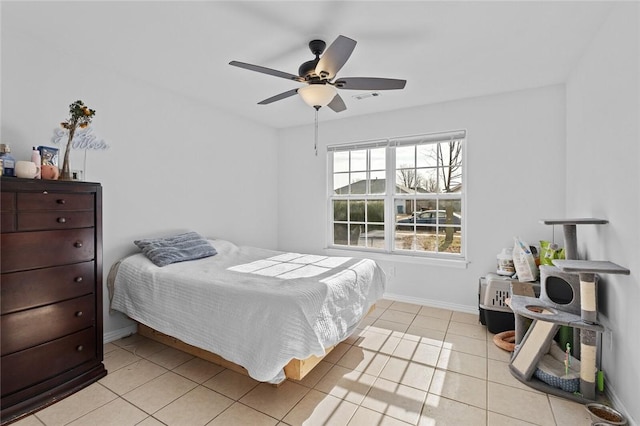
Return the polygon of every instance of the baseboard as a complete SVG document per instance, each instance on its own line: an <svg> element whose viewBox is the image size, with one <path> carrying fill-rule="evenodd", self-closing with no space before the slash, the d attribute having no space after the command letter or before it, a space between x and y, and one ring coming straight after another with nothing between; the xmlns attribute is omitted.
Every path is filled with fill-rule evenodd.
<svg viewBox="0 0 640 426"><path fill-rule="evenodd" d="M416 298L390 293L384 293L383 297L386 299L401 302L410 303L432 307L473 314L479 314L478 306L472 306L448 303L436 300Z"/></svg>
<svg viewBox="0 0 640 426"><path fill-rule="evenodd" d="M131 335L137 333L137 324L133 324L126 327L111 331L103 333L103 341L105 344Z"/></svg>

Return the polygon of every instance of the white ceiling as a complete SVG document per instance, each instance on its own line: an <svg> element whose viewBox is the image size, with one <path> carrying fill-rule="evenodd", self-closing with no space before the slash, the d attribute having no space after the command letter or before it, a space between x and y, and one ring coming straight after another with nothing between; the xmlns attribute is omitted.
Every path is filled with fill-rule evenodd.
<svg viewBox="0 0 640 426"><path fill-rule="evenodd" d="M228 61L237 60L296 74L300 64L314 58L307 46L310 39L319 38L330 44L340 33L359 42L350 59L339 73L339 77L383 77L407 79L405 90L380 92L380 96L358 100L352 97L363 92L341 90L348 109L340 114L323 107L319 117L323 121L489 94L562 83L613 7L615 2L502 1L498 2L424 1L280 1L245 1L39 2L10 2L2 1L2 32L35 38L52 47L81 55L86 61L117 73L121 73L277 128L313 123L315 113L296 96L268 105L257 105L258 101L302 85L291 81L230 66Z"/></svg>

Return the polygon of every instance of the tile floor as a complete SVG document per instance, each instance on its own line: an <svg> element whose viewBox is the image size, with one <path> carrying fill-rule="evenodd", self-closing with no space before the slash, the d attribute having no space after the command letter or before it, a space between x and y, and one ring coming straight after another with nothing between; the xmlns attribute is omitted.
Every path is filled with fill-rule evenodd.
<svg viewBox="0 0 640 426"><path fill-rule="evenodd" d="M437 425L590 425L591 421L582 405L532 390L514 379L508 370L508 354L493 344L492 337L475 315L405 303L382 300L352 336L338 346L302 381L287 381L276 388L136 335L104 345L105 365L109 372L102 380L55 404L15 423L16 426L92 425L175 425L186 426L209 425L360 425L364 426Z"/></svg>

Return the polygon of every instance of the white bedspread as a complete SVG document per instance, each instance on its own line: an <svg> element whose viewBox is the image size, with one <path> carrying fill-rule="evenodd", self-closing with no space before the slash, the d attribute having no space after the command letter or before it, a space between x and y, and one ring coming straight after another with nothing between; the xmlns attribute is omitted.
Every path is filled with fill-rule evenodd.
<svg viewBox="0 0 640 426"><path fill-rule="evenodd" d="M118 267L111 307L146 325L190 344L210 351L246 368L250 376L257 380L278 383L284 379L283 367L293 358L304 359L312 355L323 356L325 348L336 344L347 337L384 291L386 275L374 261L343 257L331 257L280 252L250 247L239 247L225 240L210 240L219 253L213 257L174 264L158 268L141 253L124 258Z"/></svg>

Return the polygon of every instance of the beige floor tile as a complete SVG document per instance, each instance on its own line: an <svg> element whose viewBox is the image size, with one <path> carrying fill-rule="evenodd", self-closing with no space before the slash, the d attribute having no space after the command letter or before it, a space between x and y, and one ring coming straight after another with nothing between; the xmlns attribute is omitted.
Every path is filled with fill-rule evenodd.
<svg viewBox="0 0 640 426"><path fill-rule="evenodd" d="M378 378L369 392L361 404L362 406L392 417L412 424L416 424L419 418L427 393L408 386L396 383L380 378Z"/></svg>
<svg viewBox="0 0 640 426"><path fill-rule="evenodd" d="M549 400L557 425L567 425L586 426L591 425L592 421L591 417L588 413L583 404L565 399L549 395Z"/></svg>
<svg viewBox="0 0 640 426"><path fill-rule="evenodd" d="M354 345L362 348L387 354L391 354L402 338L392 335L384 334L372 331L364 331Z"/></svg>
<svg viewBox="0 0 640 426"><path fill-rule="evenodd" d="M131 352L140 357L147 357L168 347L167 346L158 342L136 334L113 342L122 348Z"/></svg>
<svg viewBox="0 0 640 426"><path fill-rule="evenodd" d="M371 325L366 330L389 334L395 335L402 338L404 334L409 327L409 324L400 323L380 318Z"/></svg>
<svg viewBox="0 0 640 426"><path fill-rule="evenodd" d="M381 299L375 302L377 307L385 308L385 309L389 307L393 304L394 301L386 299Z"/></svg>
<svg viewBox="0 0 640 426"><path fill-rule="evenodd" d="M486 340L487 335L487 331L485 327L479 324L470 324L452 321L451 321L447 330L447 333L451 333L465 336L478 339Z"/></svg>
<svg viewBox="0 0 640 426"><path fill-rule="evenodd" d="M416 327L430 329L443 332L446 332L449 325L449 320L432 317L417 315L411 324L412 327Z"/></svg>
<svg viewBox="0 0 640 426"><path fill-rule="evenodd" d="M422 305L418 305L410 303L395 301L394 301L388 309L415 314L417 314L420 310Z"/></svg>
<svg viewBox="0 0 640 426"><path fill-rule="evenodd" d="M415 313L409 313L395 310L391 309L386 309L379 318L379 320L383 320L408 325L412 322L416 315Z"/></svg>
<svg viewBox="0 0 640 426"><path fill-rule="evenodd" d="M278 420L240 403L236 402L230 407L206 425L209 426L231 426L235 425L268 426L279 424Z"/></svg>
<svg viewBox="0 0 640 426"><path fill-rule="evenodd" d="M451 333L447 333L443 347L443 348L478 356L485 357L487 356L487 342L482 340L468 337Z"/></svg>
<svg viewBox="0 0 640 426"><path fill-rule="evenodd" d="M376 377L371 375L336 365L318 382L315 388L320 391L356 404L360 404L368 392L375 381Z"/></svg>
<svg viewBox="0 0 640 426"><path fill-rule="evenodd" d="M392 357L387 363L380 374L381 378L425 391L428 390L435 370L433 367L404 359Z"/></svg>
<svg viewBox="0 0 640 426"><path fill-rule="evenodd" d="M375 308L370 312L367 315L367 317L378 318L386 309L386 307L382 307L377 304L376 304Z"/></svg>
<svg viewBox="0 0 640 426"><path fill-rule="evenodd" d="M334 347L332 351L323 358L323 362L324 361L334 364L353 346L346 343L340 343Z"/></svg>
<svg viewBox="0 0 640 426"><path fill-rule="evenodd" d="M420 426L483 426L487 425L486 411L477 407L429 393L427 397L418 424Z"/></svg>
<svg viewBox="0 0 640 426"><path fill-rule="evenodd" d="M360 321L356 327L356 329L365 329L368 327L378 319L378 317L373 317L375 316L368 315Z"/></svg>
<svg viewBox="0 0 640 426"><path fill-rule="evenodd" d="M72 426L86 426L90 425L111 426L133 426L145 419L149 415L121 398L118 398L107 404L67 425Z"/></svg>
<svg viewBox="0 0 640 426"><path fill-rule="evenodd" d="M152 414L197 386L197 384L179 375L172 372L168 372L160 376L123 395L125 399L146 412Z"/></svg>
<svg viewBox="0 0 640 426"><path fill-rule="evenodd" d="M477 407L483 410L487 408L487 396L486 381L469 376L450 371L440 370L436 370L433 377L429 391L430 394L437 395L469 405Z"/></svg>
<svg viewBox="0 0 640 426"><path fill-rule="evenodd" d="M463 312L454 311L452 314L451 321L459 322L464 323L471 324L475 325L480 324L479 320L479 316L478 313L474 314Z"/></svg>
<svg viewBox="0 0 640 426"><path fill-rule="evenodd" d="M290 381L286 381L278 387L265 383L261 383L247 394L241 398L239 402L277 419L282 419L304 396L310 389Z"/></svg>
<svg viewBox="0 0 640 426"><path fill-rule="evenodd" d="M168 370L152 362L142 359L126 366L110 374L98 381L103 385L118 395L122 395L167 372Z"/></svg>
<svg viewBox="0 0 640 426"><path fill-rule="evenodd" d="M486 339L487 345L487 357L490 359L496 360L504 362L509 362L511 358L512 353L505 350L497 346L493 341L493 334L488 333L488 338Z"/></svg>
<svg viewBox="0 0 640 426"><path fill-rule="evenodd" d="M282 420L287 424L293 426L323 426L327 425L336 426L346 425L354 414L358 406L355 404L315 390L311 390L304 397Z"/></svg>
<svg viewBox="0 0 640 426"><path fill-rule="evenodd" d="M66 398L36 413L37 417L48 426L60 425L64 425L85 415L117 398L117 395L99 383L93 383L93 384Z"/></svg>
<svg viewBox="0 0 640 426"><path fill-rule="evenodd" d="M185 425L196 426L205 425L233 404L233 400L202 386L198 386L162 408L153 415L168 426L180 426Z"/></svg>
<svg viewBox="0 0 640 426"><path fill-rule="evenodd" d="M527 422L522 420L506 416L501 414L488 411L487 414L488 426L529 426L537 424L535 423ZM575 426L572 423L571 426Z"/></svg>
<svg viewBox="0 0 640 426"><path fill-rule="evenodd" d="M441 348L436 346L426 344L416 341L406 339L402 339L392 354L395 357L404 359L436 367L441 350Z"/></svg>
<svg viewBox="0 0 640 426"><path fill-rule="evenodd" d="M197 383L203 383L224 370L225 368L199 358L194 358L173 369L172 371L185 377Z"/></svg>
<svg viewBox="0 0 640 426"><path fill-rule="evenodd" d="M142 359L130 352L119 347L114 345L116 349L104 354L103 364L107 370L110 374L126 366Z"/></svg>
<svg viewBox="0 0 640 426"><path fill-rule="evenodd" d="M411 325L404 334L403 339L413 340L418 341L422 343L429 344L435 346L441 347L446 335L446 331L440 331L426 328L418 327Z"/></svg>
<svg viewBox="0 0 640 426"><path fill-rule="evenodd" d="M389 355L380 354L376 352L367 350L353 346L336 364L351 369L369 374L377 377L389 358Z"/></svg>
<svg viewBox="0 0 640 426"><path fill-rule="evenodd" d="M243 396L256 387L260 383L248 376L231 370L226 369L202 384L204 386L234 400L238 400Z"/></svg>
<svg viewBox="0 0 640 426"><path fill-rule="evenodd" d="M509 363L491 359L488 359L488 380L497 383L534 392L540 392L521 382L512 375L509 367Z"/></svg>
<svg viewBox="0 0 640 426"><path fill-rule="evenodd" d="M363 407L359 407L348 424L348 426L373 426L371 425L380 426L406 426L410 424L367 408Z"/></svg>
<svg viewBox="0 0 640 426"><path fill-rule="evenodd" d="M534 419L535 423L543 426L548 425L555 425L555 423L547 395L523 390L491 382L488 382L487 406L488 410L511 417L527 421Z"/></svg>
<svg viewBox="0 0 640 426"><path fill-rule="evenodd" d="M13 423L10 424L13 426L44 426L44 423L43 423L38 419L36 415L29 415L31 416L24 417L24 418Z"/></svg>
<svg viewBox="0 0 640 426"><path fill-rule="evenodd" d="M443 347L440 354L437 365L438 368L456 372L478 378L484 380L487 378L487 358L450 350Z"/></svg>
<svg viewBox="0 0 640 426"><path fill-rule="evenodd" d="M186 353L170 347L166 347L166 348L154 353L146 358L147 359L164 367L171 370L181 365L194 358L195 357Z"/></svg>
<svg viewBox="0 0 640 426"><path fill-rule="evenodd" d="M446 309L434 307L422 306L417 315L432 317L441 319L449 321L451 318L453 311Z"/></svg>
<svg viewBox="0 0 640 426"><path fill-rule="evenodd" d="M317 365L301 380L295 380L289 379L295 383L300 384L306 387L311 388L315 387L317 384L327 373L334 365L334 364L322 361Z"/></svg>
<svg viewBox="0 0 640 426"><path fill-rule="evenodd" d="M135 425L138 426L166 426L165 424L156 419L152 416L149 416L141 422Z"/></svg>
<svg viewBox="0 0 640 426"><path fill-rule="evenodd" d="M103 346L103 354L110 352L119 348L118 346L113 344L114 343L108 342L110 343L105 343Z"/></svg>

